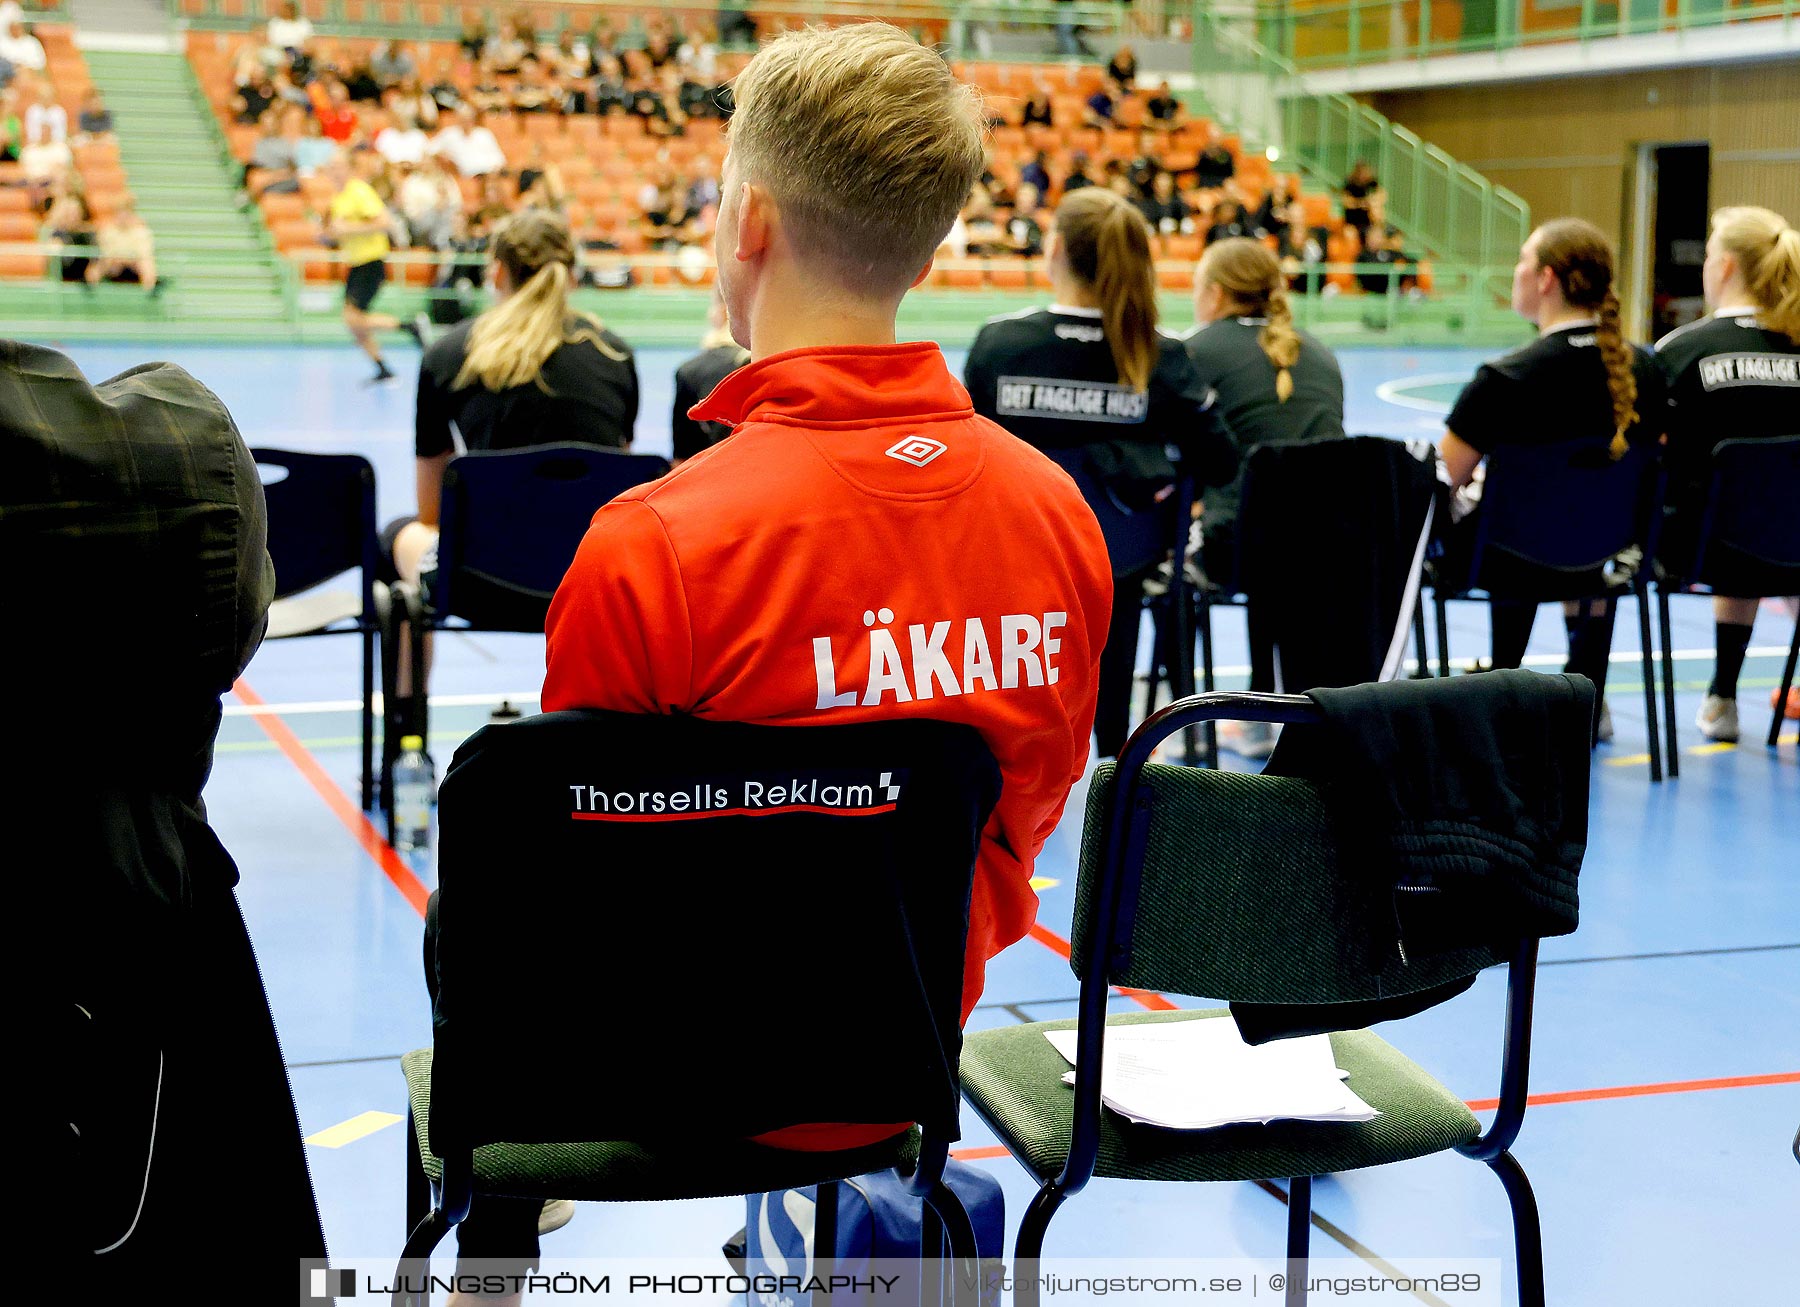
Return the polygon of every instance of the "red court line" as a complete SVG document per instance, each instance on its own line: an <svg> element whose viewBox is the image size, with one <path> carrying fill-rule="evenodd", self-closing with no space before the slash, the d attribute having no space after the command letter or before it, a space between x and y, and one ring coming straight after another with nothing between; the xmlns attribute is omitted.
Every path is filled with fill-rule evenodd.
<svg viewBox="0 0 1800 1307"><path fill-rule="evenodd" d="M620 814L585 812L576 812L571 814L573 820L613 822L664 822L735 816L756 816L798 813L811 813L842 816L868 816L894 812L898 805L890 803L882 806L848 809L816 805L794 804L763 808L741 808L679 813L651 814Z"/></svg>
<svg viewBox="0 0 1800 1307"><path fill-rule="evenodd" d="M1118 993L1130 998L1141 1006L1154 1011L1174 1011L1181 1009L1158 993L1116 986ZM1072 947L1069 942L1040 924L1034 923L1029 930L1030 937L1058 954L1066 961L1071 959Z"/></svg>
<svg viewBox="0 0 1800 1307"><path fill-rule="evenodd" d="M1528 1105L1535 1106L1608 1100L1625 1098L1800 1083L1800 1071L1772 1074L1702 1079L1535 1094L1528 1097ZM1494 1110L1498 1105L1499 1099L1470 1100L1466 1105L1473 1111Z"/></svg>
<svg viewBox="0 0 1800 1307"><path fill-rule="evenodd" d="M421 917L425 915L429 890L374 826L370 819L354 804L295 735L282 718L273 713L253 714L256 723L304 777L322 800ZM265 707L265 702L242 677L234 684L234 693L246 706Z"/></svg>

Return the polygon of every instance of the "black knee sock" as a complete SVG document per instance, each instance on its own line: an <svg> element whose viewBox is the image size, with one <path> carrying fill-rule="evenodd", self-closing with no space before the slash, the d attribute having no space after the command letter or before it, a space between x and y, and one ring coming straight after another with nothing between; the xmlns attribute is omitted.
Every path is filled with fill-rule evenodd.
<svg viewBox="0 0 1800 1307"><path fill-rule="evenodd" d="M1496 669L1518 668L1522 663L1537 613L1536 603L1496 600L1491 603L1491 664Z"/></svg>
<svg viewBox="0 0 1800 1307"><path fill-rule="evenodd" d="M1723 699L1736 700L1738 681L1752 633L1752 626L1747 624L1716 622L1715 627L1716 659L1715 673L1708 692Z"/></svg>
<svg viewBox="0 0 1800 1307"><path fill-rule="evenodd" d="M1611 650L1613 622L1602 606L1599 612L1591 615L1564 616L1569 644L1569 655L1564 672L1584 675L1595 684L1597 697L1603 697Z"/></svg>

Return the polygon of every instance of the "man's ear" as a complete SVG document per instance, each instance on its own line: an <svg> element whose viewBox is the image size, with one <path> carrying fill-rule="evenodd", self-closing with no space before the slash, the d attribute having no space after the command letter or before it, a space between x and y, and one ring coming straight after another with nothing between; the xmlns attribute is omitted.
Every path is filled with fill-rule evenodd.
<svg viewBox="0 0 1800 1307"><path fill-rule="evenodd" d="M746 181L739 184L733 256L738 262L749 262L760 258L772 243L774 210L768 193Z"/></svg>
<svg viewBox="0 0 1800 1307"><path fill-rule="evenodd" d="M910 285L909 289L916 289L926 281L933 269L935 258L926 260L927 261Z"/></svg>
<svg viewBox="0 0 1800 1307"><path fill-rule="evenodd" d="M1554 293L1561 295L1561 288L1554 270L1547 266L1540 265L1537 281L1537 289L1540 299L1546 299Z"/></svg>

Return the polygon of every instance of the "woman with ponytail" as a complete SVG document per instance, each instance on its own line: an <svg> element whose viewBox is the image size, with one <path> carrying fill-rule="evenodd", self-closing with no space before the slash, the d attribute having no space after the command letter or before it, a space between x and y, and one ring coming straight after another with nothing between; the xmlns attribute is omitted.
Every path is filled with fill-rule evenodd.
<svg viewBox="0 0 1800 1307"><path fill-rule="evenodd" d="M1135 206L1109 189L1083 188L1063 198L1045 241L1045 260L1055 296L1053 307L993 318L979 333L968 356L964 377L976 411L1040 450L1082 450L1083 465L1111 501L1112 511L1154 511L1172 491L1177 474L1168 452L1174 450L1197 486L1223 483L1235 473L1236 457L1229 437L1179 342L1159 332L1151 228ZM1157 569L1115 559L1113 613L1100 668L1095 735L1101 757L1115 756L1127 736L1145 579Z"/></svg>
<svg viewBox="0 0 1800 1307"><path fill-rule="evenodd" d="M1276 255L1254 238L1228 238L1209 245L1195 272L1195 312L1199 325L1185 337L1185 349L1201 381L1217 394L1217 405L1243 461L1258 445L1302 443L1344 437L1344 385L1338 362L1326 346L1294 326L1285 278ZM1237 573L1236 527L1242 483L1242 464L1235 480L1206 491L1201 522L1204 566L1209 577L1226 582ZM1259 635L1251 641L1251 690L1276 690L1274 647ZM1265 724L1242 724L1231 746L1244 757L1261 758L1273 751L1275 732Z"/></svg>
<svg viewBox="0 0 1800 1307"><path fill-rule="evenodd" d="M1730 207L1716 212L1703 266L1703 288L1709 315L1666 335L1656 346L1657 361L1669 387L1669 515L1664 524L1662 556L1679 574L1691 566L1715 445L1727 439L1768 438L1800 434L1800 233L1777 213L1758 207ZM1738 740L1737 687L1757 608L1756 599L1714 596L1716 670L1699 712L1696 725L1708 738L1719 741ZM1789 495L1800 503L1800 486L1792 486Z"/></svg>
<svg viewBox="0 0 1800 1307"><path fill-rule="evenodd" d="M1482 365L1453 406L1439 452L1453 488L1469 486L1485 456L1502 445L1549 444L1591 438L1617 460L1634 443L1659 441L1664 431L1664 387L1650 355L1623 340L1611 245L1600 230L1582 219L1562 218L1541 225L1526 241L1514 271L1511 307L1538 327L1537 339L1496 361ZM1588 676L1603 697L1612 637L1612 618L1607 605L1597 600L1564 603L1570 655L1564 670ZM1522 663L1538 607L1531 602L1496 600L1492 602L1492 666L1511 669ZM1453 575L1473 543L1475 518L1469 514L1451 530L1446 568ZM1610 717L1600 699L1599 739L1611 738Z"/></svg>
<svg viewBox="0 0 1800 1307"><path fill-rule="evenodd" d="M632 351L595 317L572 309L568 296L574 281L575 250L566 219L547 210L528 208L503 221L493 232L490 265L495 305L477 317L453 327L426 349L418 381L415 428L418 515L391 523L382 535L396 575L414 581L434 570L441 492L446 464L457 451L516 448L547 443L579 443L629 449L640 399ZM408 668L402 667L401 696L410 697Z"/></svg>

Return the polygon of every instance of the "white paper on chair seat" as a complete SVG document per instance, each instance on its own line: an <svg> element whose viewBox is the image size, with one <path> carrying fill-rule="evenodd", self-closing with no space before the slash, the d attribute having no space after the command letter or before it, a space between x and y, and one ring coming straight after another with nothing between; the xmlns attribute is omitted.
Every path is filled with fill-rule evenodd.
<svg viewBox="0 0 1800 1307"><path fill-rule="evenodd" d="M1313 1035L1252 1046L1244 1042L1230 1018L1201 1018L1185 1021L1108 1027L1104 1051L1101 1098L1106 1107L1134 1122L1181 1130L1205 1129L1233 1123L1265 1123L1276 1120L1365 1122L1379 1115L1346 1084L1347 1074L1336 1067L1328 1035ZM1076 1059L1078 1032L1064 1030L1045 1032L1054 1049L1073 1065ZM1072 1071L1063 1080L1073 1084Z"/></svg>

